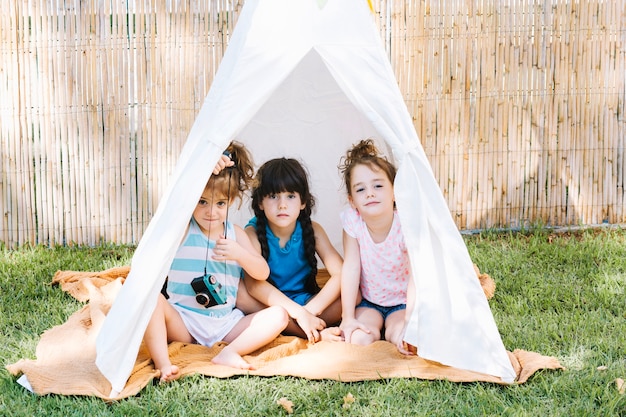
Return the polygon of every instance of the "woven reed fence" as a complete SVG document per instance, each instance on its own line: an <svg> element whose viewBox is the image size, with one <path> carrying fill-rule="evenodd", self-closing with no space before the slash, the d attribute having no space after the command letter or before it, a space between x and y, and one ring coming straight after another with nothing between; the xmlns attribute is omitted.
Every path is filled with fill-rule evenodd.
<svg viewBox="0 0 626 417"><path fill-rule="evenodd" d="M516 228L539 223L554 226L626 222L625 191L626 1L458 0L373 0L378 26L417 131L459 229L468 230L497 227ZM137 243L154 212L190 128L214 77L243 1L218 0L93 0L9 0L0 11L0 241L9 248L27 243L60 244Z"/></svg>

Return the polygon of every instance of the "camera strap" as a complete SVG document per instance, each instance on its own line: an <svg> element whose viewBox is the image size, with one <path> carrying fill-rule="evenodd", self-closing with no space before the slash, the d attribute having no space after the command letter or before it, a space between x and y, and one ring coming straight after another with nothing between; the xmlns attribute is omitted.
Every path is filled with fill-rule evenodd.
<svg viewBox="0 0 626 417"><path fill-rule="evenodd" d="M211 227L211 223L209 223L209 226L207 239L207 243L205 255L204 275L206 276L207 274L207 270L208 260L210 245ZM212 185L211 198L211 204L213 204L215 183L214 181Z"/></svg>
<svg viewBox="0 0 626 417"><path fill-rule="evenodd" d="M228 238L227 237L228 220L229 216L230 206L231 181L232 177L232 168L227 168L229 171L228 187L227 192L227 200L228 202L226 214L224 225L224 239ZM227 265L226 260L225 258L223 262L224 266L224 277L228 276L227 275Z"/></svg>
<svg viewBox="0 0 626 417"><path fill-rule="evenodd" d="M209 226L207 240L207 245L206 249L205 258L204 275L207 275L208 258L209 254L210 244L211 229L211 225L209 222ZM229 172L227 195L227 200L230 204L231 183L232 175L232 167L227 168ZM226 216L224 224L224 238L227 239L227 232L229 213L229 205L227 208ZM211 205L214 201L215 181L213 181L211 193ZM226 276L227 271L227 267L226 260L224 260L224 275Z"/></svg>

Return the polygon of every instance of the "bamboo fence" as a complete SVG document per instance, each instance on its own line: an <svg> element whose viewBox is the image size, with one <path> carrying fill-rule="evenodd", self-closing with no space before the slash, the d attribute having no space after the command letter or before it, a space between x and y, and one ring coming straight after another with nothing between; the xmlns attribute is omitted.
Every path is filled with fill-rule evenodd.
<svg viewBox="0 0 626 417"><path fill-rule="evenodd" d="M557 226L626 223L625 192L626 2L598 0L373 0L376 22L418 134L459 229L518 228L538 224ZM210 86L244 0L91 0L9 0L0 11L0 242L9 248L25 244L66 244L137 243L152 216L190 128Z"/></svg>

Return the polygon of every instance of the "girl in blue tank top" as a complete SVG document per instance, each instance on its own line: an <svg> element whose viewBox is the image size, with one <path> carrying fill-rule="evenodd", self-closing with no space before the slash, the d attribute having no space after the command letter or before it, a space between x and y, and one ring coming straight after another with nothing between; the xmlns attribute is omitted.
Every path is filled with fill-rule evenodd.
<svg viewBox="0 0 626 417"><path fill-rule="evenodd" d="M292 319L283 333L307 338L311 342L322 340L343 340L340 329L336 326L341 317L340 287L342 258L333 246L322 226L311 220L311 214L315 201L310 192L307 175L303 166L295 159L277 158L267 162L258 169L252 193L252 206L255 216L248 224L245 229L253 245L269 264L270 275L267 281L245 278L246 287L251 295L267 306L282 306ZM318 272L316 254L320 258L331 277L321 290L317 283L316 278Z"/></svg>

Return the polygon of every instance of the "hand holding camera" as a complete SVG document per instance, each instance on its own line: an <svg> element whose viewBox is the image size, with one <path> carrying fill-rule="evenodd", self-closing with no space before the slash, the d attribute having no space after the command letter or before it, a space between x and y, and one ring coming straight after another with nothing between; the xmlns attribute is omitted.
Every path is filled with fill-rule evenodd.
<svg viewBox="0 0 626 417"><path fill-rule="evenodd" d="M225 260L238 261L241 257L245 256L245 252L243 248L234 240L228 239L223 236L216 240L216 244L213 250L213 254L212 258L217 261L227 261Z"/></svg>

